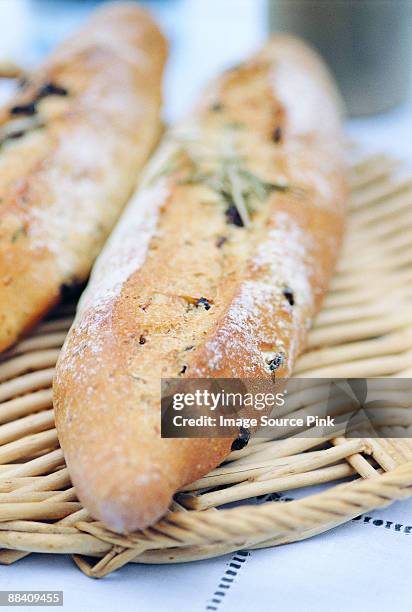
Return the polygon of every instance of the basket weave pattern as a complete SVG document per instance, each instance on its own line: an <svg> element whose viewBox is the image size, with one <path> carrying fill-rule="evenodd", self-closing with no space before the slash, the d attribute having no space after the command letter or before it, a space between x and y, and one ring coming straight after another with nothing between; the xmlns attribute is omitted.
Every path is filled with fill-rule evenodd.
<svg viewBox="0 0 412 612"><path fill-rule="evenodd" d="M242 451L233 451L223 465L178 493L167 516L155 526L127 537L112 533L91 517L78 501L67 470L54 426L51 385L56 360L74 313L66 307L62 307L3 357L0 364L0 563L9 564L33 552L71 554L79 567L90 576L100 577L129 562L162 563L185 561L215 556L243 548L266 547L310 537L377 507L381 507L412 494L412 439L395 439L395 428L384 427L385 439L318 438L295 435L285 440L254 439ZM412 180L394 179L394 163L382 155L354 163L351 176L353 191L347 237L337 272L321 313L309 335L308 349L295 366L295 375L320 378L393 376L410 377L412 373ZM330 483L324 492L283 503L266 502L252 505L247 500L277 492L294 490L322 483ZM230 502L244 502L231 508L216 509ZM85 559L84 555L97 558L94 565Z"/></svg>

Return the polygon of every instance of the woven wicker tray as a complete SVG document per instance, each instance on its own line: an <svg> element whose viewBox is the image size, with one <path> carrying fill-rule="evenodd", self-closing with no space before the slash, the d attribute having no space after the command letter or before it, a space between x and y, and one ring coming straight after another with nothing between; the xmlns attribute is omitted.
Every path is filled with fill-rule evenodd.
<svg viewBox="0 0 412 612"><path fill-rule="evenodd" d="M76 498L58 441L53 419L51 385L54 365L74 312L66 307L61 308L4 356L0 366L0 563L10 564L32 552L72 554L77 565L90 576L103 576L128 562L163 563L186 561L215 556L242 548L268 547L305 538L329 529L373 508L381 507L412 494L412 440L389 438L397 432L386 427L386 439L304 438L298 435L282 441L254 439L244 450L233 452L222 466L186 488L183 495L177 496L167 516L154 527L127 537L116 535L91 518ZM308 351L297 362L295 374L307 377L339 377L412 376L412 179L399 180L394 177L395 163L381 155L355 163L352 169L353 193L347 238L338 269L322 311L309 335ZM251 505L249 500L276 492L302 488L328 482L324 492L283 503L267 502ZM215 509L229 502L238 502L233 508Z"/></svg>

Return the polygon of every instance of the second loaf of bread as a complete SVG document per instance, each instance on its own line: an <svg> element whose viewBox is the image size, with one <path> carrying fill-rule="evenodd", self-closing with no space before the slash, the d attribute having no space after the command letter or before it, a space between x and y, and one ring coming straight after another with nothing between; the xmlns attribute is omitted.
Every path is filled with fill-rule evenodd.
<svg viewBox="0 0 412 612"><path fill-rule="evenodd" d="M117 3L99 10L82 30L61 44L38 70L31 74L11 102L0 111L0 351L6 349L59 300L62 290L85 281L96 257L136 185L138 174L158 140L160 133L160 88L166 49L164 38L148 13L134 4Z"/></svg>

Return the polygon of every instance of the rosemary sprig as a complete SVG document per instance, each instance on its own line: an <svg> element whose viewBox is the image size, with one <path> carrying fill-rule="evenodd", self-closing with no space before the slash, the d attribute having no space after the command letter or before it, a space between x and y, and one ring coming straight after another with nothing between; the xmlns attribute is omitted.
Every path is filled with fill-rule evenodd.
<svg viewBox="0 0 412 612"><path fill-rule="evenodd" d="M20 237L26 237L27 235L27 230L25 226L23 225L22 225L14 231L11 237L11 242L14 243L19 240Z"/></svg>
<svg viewBox="0 0 412 612"><path fill-rule="evenodd" d="M169 159L165 166L156 174L156 178L177 172L189 161L190 167L187 174L179 180L179 184L188 185L204 185L213 191L228 205L227 216L230 222L238 226L251 227L251 217L255 209L256 203L265 201L273 191L285 192L289 189L288 185L268 182L262 179L247 168L243 159L236 150L233 140L234 130L232 126L228 126L223 144L223 150L221 154L212 156L195 154L193 150L197 142L186 142L186 146L181 145Z"/></svg>
<svg viewBox="0 0 412 612"><path fill-rule="evenodd" d="M288 190L288 185L272 183L265 181L246 168L239 157L223 157L218 160L218 168L214 171L201 171L198 163L194 162L187 176L180 180L181 184L202 184L210 188L222 198L229 207L234 205L240 217L243 226L249 227L251 223L251 218L257 202L264 202L272 192L277 191L284 192Z"/></svg>
<svg viewBox="0 0 412 612"><path fill-rule="evenodd" d="M233 200L234 204L245 227L250 227L250 219L248 207L248 201L245 196L242 186L240 179L239 181L240 174L235 172L233 168L228 168L228 178L231 184Z"/></svg>

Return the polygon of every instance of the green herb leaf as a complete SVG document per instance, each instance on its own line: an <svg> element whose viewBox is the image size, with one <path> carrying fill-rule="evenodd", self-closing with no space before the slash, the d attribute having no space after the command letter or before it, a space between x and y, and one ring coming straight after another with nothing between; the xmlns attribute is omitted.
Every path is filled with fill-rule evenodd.
<svg viewBox="0 0 412 612"><path fill-rule="evenodd" d="M21 227L17 228L14 232L11 237L11 242L14 243L21 237L26 236L27 236L27 231L25 227L25 226L22 225Z"/></svg>
<svg viewBox="0 0 412 612"><path fill-rule="evenodd" d="M180 146L169 159L163 168L156 174L156 178L176 172L189 160L190 168L187 175L179 180L177 184L186 185L204 185L213 191L230 207L235 207L243 226L248 227L251 223L251 217L258 202L264 202L273 191L285 192L289 190L289 186L284 184L271 183L259 177L246 167L244 160L238 153L234 144L235 127L230 124L225 126L223 147L223 152L218 155L207 155L195 154L193 150L198 143L194 140L179 138Z"/></svg>

